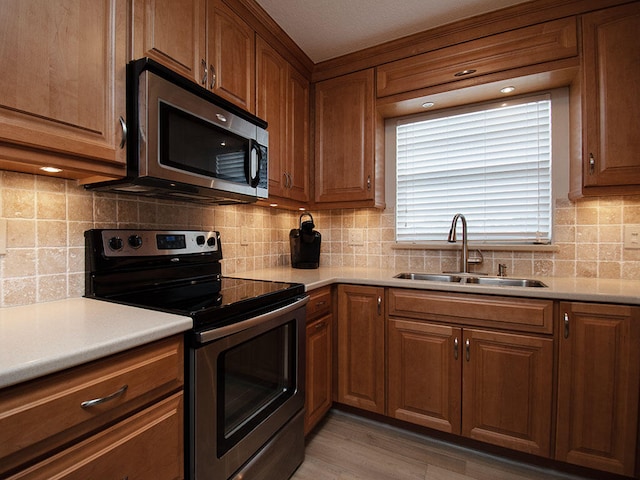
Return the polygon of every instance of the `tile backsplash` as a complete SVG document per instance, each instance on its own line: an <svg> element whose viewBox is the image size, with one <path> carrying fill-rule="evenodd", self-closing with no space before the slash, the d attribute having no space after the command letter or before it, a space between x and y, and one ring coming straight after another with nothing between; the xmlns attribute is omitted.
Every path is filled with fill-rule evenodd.
<svg viewBox="0 0 640 480"><path fill-rule="evenodd" d="M221 231L223 254L223 274L234 274L249 270L290 264L288 232L298 226L298 213L250 205L208 207L128 196L87 192L73 181L43 176L0 171L0 217L7 220L7 254L0 256L0 306L22 305L80 296L84 293L84 231L91 228L152 228L215 229ZM511 276L580 276L610 278L640 279L640 250L623 249L624 224L640 224L640 196L615 198L584 200L574 203L565 200L557 201L554 213L554 243L558 248L552 252L484 252L484 262L476 271L495 273L498 263L506 263ZM321 266L362 266L419 271L440 271L455 268L457 250L397 249L394 239L394 212L369 209L345 209L313 212L316 227L322 234ZM352 247L348 236L351 231L359 231L363 241Z"/></svg>

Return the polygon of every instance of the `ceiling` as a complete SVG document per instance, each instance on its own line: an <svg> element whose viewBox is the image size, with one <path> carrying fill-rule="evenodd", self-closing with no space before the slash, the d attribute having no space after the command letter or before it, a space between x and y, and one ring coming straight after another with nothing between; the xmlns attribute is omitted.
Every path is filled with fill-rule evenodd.
<svg viewBox="0 0 640 480"><path fill-rule="evenodd" d="M316 63L426 30L458 20L523 2L523 0L330 0L256 0L305 53Z"/></svg>

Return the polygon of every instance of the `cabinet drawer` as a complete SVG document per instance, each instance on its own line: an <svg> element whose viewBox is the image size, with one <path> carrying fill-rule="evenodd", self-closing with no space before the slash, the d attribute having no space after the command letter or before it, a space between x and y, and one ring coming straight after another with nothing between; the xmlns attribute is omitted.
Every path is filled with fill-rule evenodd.
<svg viewBox="0 0 640 480"><path fill-rule="evenodd" d="M184 378L183 365L183 345L181 337L173 337L159 342L0 391L0 430L2 434L0 445L0 473L16 467L98 429L182 387ZM110 397L108 401L84 408L80 404L89 400Z"/></svg>
<svg viewBox="0 0 640 480"><path fill-rule="evenodd" d="M9 480L46 480L52 478L68 480L103 479L140 479L169 480L183 478L183 394L180 392L92 437L9 478Z"/></svg>
<svg viewBox="0 0 640 480"><path fill-rule="evenodd" d="M520 67L576 56L578 52L576 18L571 17L502 33L441 49L382 65L377 68L377 96L382 97L432 86ZM455 74L466 70L474 72L461 76Z"/></svg>
<svg viewBox="0 0 640 480"><path fill-rule="evenodd" d="M389 316L404 317L449 323L537 333L552 333L553 327L553 301L523 298L507 297L496 297L483 295L465 294L456 294L405 289L389 289Z"/></svg>
<svg viewBox="0 0 640 480"><path fill-rule="evenodd" d="M309 295L310 297L309 302L307 305L307 322L308 322L327 314L331 312L331 288L329 287L324 288L312 291Z"/></svg>

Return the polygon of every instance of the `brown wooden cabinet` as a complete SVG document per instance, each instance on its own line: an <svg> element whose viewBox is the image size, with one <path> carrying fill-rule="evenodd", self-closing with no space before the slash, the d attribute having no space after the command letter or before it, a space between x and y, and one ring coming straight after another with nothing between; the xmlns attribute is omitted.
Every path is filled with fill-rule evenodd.
<svg viewBox="0 0 640 480"><path fill-rule="evenodd" d="M172 475L152 478L179 478L183 465L182 392L184 380L184 358L182 337L177 336L22 384L0 390L0 429L3 440L0 444L0 475L3 479L8 472L17 473L16 478L52 478L54 472L77 469L76 474L63 478L104 478L108 472L119 472L119 479L137 472L156 468L153 463L166 467ZM145 446L150 434L158 449L149 449ZM104 398L109 400L82 407L83 402ZM96 460L95 467L105 475L87 474ZM129 456L129 447L144 456ZM130 416L144 409L148 410L134 419ZM159 402L171 396L171 400L162 407ZM159 431L168 435L154 438ZM147 465L137 465L143 457ZM172 454L170 458L163 458L168 451ZM47 458L43 463L34 463ZM136 467L129 472L128 467Z"/></svg>
<svg viewBox="0 0 640 480"><path fill-rule="evenodd" d="M553 377L553 340L550 336L537 336L517 332L519 324L525 332L530 327L537 330L551 320L552 302L537 300L523 300L522 312L517 312L521 301L502 297L492 298L411 290L390 289L389 295L388 344L388 416L512 449L544 456L551 456L551 432ZM495 330L498 318L502 326L516 331ZM486 328L470 328L465 325L475 325Z"/></svg>
<svg viewBox="0 0 640 480"><path fill-rule="evenodd" d="M376 151L376 133L381 140L383 135L379 131L382 120L376 115L375 108L374 73L373 69L366 70L315 83L315 176L314 195L315 203L320 207L332 208L349 205L359 207L379 207L384 205L384 174L382 153Z"/></svg>
<svg viewBox="0 0 640 480"><path fill-rule="evenodd" d="M207 9L207 88L238 106L252 113L255 113L255 34L252 28L245 22L221 0L208 0Z"/></svg>
<svg viewBox="0 0 640 480"><path fill-rule="evenodd" d="M385 412L385 356L384 289L377 287L350 285L338 285L337 351L337 373L338 381L337 402L349 405L381 414Z"/></svg>
<svg viewBox="0 0 640 480"><path fill-rule="evenodd" d="M175 72L197 82L201 82L206 64L206 0L178 0L170 2L158 2L151 0L133 0L131 5L133 22L132 26L133 38L133 59L149 57L163 64Z"/></svg>
<svg viewBox="0 0 640 480"><path fill-rule="evenodd" d="M382 97L452 82L565 58L576 57L578 53L576 20L574 16L558 20L517 29L481 38L392 62L377 67L377 96Z"/></svg>
<svg viewBox="0 0 640 480"><path fill-rule="evenodd" d="M640 381L640 308L629 306L565 302L560 304L561 327L558 380L558 408L556 442L556 459L596 469L629 476L634 475L637 459L638 412Z"/></svg>
<svg viewBox="0 0 640 480"><path fill-rule="evenodd" d="M133 57L137 58L148 56L246 110L255 113L254 89L255 85L255 48L254 31L232 10L221 0L181 0L177 2L157 2L149 0L133 0L132 5Z"/></svg>
<svg viewBox="0 0 640 480"><path fill-rule="evenodd" d="M256 37L256 114L268 122L269 142L269 191L270 201L291 200L298 203L291 204L296 208L309 201L309 81L300 74L272 47L261 38Z"/></svg>
<svg viewBox="0 0 640 480"><path fill-rule="evenodd" d="M120 147L124 134L120 123L126 121L125 100L126 31L126 2L122 0L109 1L75 0L68 2L38 2L27 0L12 0L3 3L0 12L0 60L3 70L0 82L0 168L41 174L39 167L52 166L64 169L58 176L81 179L94 176L119 177L124 176L125 149Z"/></svg>
<svg viewBox="0 0 640 480"><path fill-rule="evenodd" d="M640 121L640 51L637 40L637 33L640 29L640 3L632 3L591 13L582 16L582 76L580 84L581 94L576 103L581 102L582 131L573 133L582 135L581 148L577 148L572 157L571 167L572 175L571 196L575 198L585 195L636 194L640 191L640 158L637 153L640 149L640 137L637 132Z"/></svg>
<svg viewBox="0 0 640 480"><path fill-rule="evenodd" d="M331 295L331 287L325 287L310 293L309 303L307 307L306 348L306 384L305 407L305 435L309 433L328 411L332 404L332 373L333 365L332 358L333 352L332 345L333 321Z"/></svg>

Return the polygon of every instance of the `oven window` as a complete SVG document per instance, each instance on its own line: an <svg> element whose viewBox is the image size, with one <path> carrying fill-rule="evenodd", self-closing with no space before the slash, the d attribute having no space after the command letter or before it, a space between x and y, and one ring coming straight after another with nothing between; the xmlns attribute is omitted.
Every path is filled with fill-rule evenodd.
<svg viewBox="0 0 640 480"><path fill-rule="evenodd" d="M218 398L224 400L218 402L218 456L223 455L295 393L296 385L296 340L297 336L295 320L247 341L221 353L218 362Z"/></svg>
<svg viewBox="0 0 640 480"><path fill-rule="evenodd" d="M169 166L207 176L243 184L247 183L245 168L246 160L249 154L250 144L248 140L206 121L160 101L160 123L161 127L160 144L160 163Z"/></svg>

